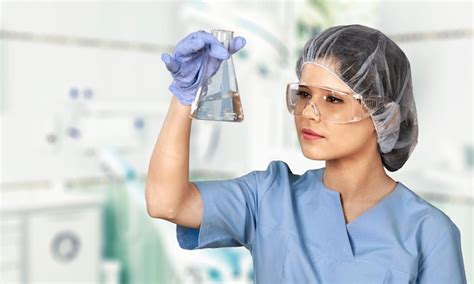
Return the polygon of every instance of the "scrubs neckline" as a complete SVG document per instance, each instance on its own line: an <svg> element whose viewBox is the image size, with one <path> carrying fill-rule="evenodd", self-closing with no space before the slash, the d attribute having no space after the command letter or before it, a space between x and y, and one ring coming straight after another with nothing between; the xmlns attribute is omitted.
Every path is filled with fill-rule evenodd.
<svg viewBox="0 0 474 284"><path fill-rule="evenodd" d="M343 209L340 192L336 191L325 186L323 179L324 175L325 167L322 167L319 172L319 180L321 184L323 191L338 199L340 210L343 216L345 226L348 228L350 227L359 220L374 211L384 203L388 202L388 200L395 196L402 184L398 181L396 181L396 185L392 191L386 195L374 205L365 211L350 222L345 224L344 210Z"/></svg>

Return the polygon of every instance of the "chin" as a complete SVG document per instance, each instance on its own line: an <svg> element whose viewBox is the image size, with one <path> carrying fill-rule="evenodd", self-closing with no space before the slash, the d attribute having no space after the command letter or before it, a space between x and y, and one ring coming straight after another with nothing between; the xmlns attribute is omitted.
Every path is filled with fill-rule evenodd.
<svg viewBox="0 0 474 284"><path fill-rule="evenodd" d="M318 151L314 151L314 148L313 151L306 150L303 148L302 147L302 152L305 157L312 160L319 160L321 161L326 160L328 159L328 155L324 153L322 153Z"/></svg>

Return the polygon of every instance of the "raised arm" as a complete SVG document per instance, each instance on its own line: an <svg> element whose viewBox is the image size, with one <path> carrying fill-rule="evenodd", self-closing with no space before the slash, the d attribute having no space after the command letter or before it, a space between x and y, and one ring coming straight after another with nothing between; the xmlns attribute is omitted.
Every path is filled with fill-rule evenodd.
<svg viewBox="0 0 474 284"><path fill-rule="evenodd" d="M178 43L173 55L163 54L162 59L174 80L169 89L173 94L169 109L152 154L149 164L146 185L146 201L148 214L153 217L165 219L177 224L195 228L199 227L202 214L202 204L199 192L195 185L189 182L189 145L191 125L190 108L201 82L206 81L216 72L223 60L229 58L230 54L235 53L245 45L245 39L238 37L232 39L227 50L215 37L204 31L199 31L190 34Z"/></svg>
<svg viewBox="0 0 474 284"><path fill-rule="evenodd" d="M170 221L176 218L179 207L188 208L182 205L187 203L194 214L185 214L190 217L180 221L186 225L191 225L191 227L199 227L199 221L201 216L202 206L199 193L189 181L189 148L191 121L189 117L190 107L181 104L173 95L168 112L156 143L150 160L146 184L146 201L148 214L153 217L165 219Z"/></svg>

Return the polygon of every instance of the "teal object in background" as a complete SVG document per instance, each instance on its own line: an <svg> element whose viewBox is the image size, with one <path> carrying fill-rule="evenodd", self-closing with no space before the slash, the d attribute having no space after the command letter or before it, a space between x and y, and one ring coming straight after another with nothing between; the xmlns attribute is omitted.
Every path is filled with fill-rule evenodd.
<svg viewBox="0 0 474 284"><path fill-rule="evenodd" d="M120 283L169 283L169 280L173 278L173 270L169 262L163 253L165 250L160 236L156 234L149 218L147 218L146 209L138 204L133 204L133 200L126 188L127 185L117 183L110 186L107 190L107 200L104 210L104 230L103 255L105 259L114 259L119 261L121 265L120 279Z"/></svg>

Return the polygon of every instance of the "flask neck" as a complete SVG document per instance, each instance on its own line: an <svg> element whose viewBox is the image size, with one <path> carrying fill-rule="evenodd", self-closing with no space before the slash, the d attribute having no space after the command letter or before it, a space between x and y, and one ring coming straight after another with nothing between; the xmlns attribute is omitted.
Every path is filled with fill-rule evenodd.
<svg viewBox="0 0 474 284"><path fill-rule="evenodd" d="M233 37L233 31L221 30L211 30L211 34L220 42L224 45L225 48L228 48L228 45L230 41Z"/></svg>

